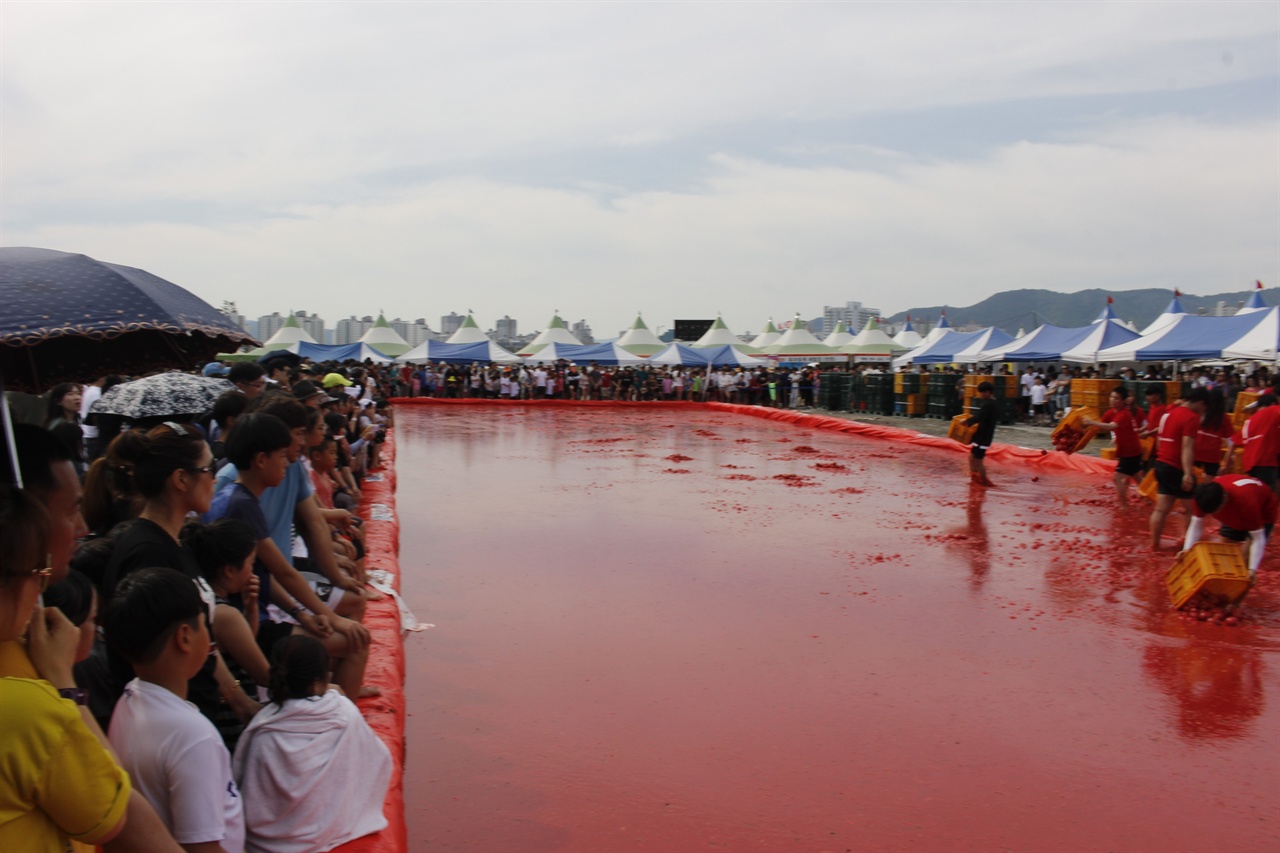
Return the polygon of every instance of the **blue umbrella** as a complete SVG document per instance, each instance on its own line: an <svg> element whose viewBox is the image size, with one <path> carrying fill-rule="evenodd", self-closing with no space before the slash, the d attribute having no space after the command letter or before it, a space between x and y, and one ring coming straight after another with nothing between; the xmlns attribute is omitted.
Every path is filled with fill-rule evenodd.
<svg viewBox="0 0 1280 853"><path fill-rule="evenodd" d="M0 250L0 371L8 387L36 392L62 381L83 381L106 373L139 374L166 368L188 368L211 359L217 353L257 342L212 306L177 285L140 269L98 261L85 255L37 248L4 248Z"/></svg>

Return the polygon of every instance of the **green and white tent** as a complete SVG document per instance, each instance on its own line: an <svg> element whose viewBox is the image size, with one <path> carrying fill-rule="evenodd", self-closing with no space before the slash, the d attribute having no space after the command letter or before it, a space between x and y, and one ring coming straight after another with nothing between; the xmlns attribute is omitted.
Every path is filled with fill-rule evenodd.
<svg viewBox="0 0 1280 853"><path fill-rule="evenodd" d="M755 347L744 342L740 339L729 329L719 315L711 326L696 342L689 345L695 348L707 348L728 345L740 352L751 353L759 352Z"/></svg>
<svg viewBox="0 0 1280 853"><path fill-rule="evenodd" d="M618 346L634 355L646 356L652 356L666 349L668 345L651 332L639 314L632 325L616 342Z"/></svg>
<svg viewBox="0 0 1280 853"><path fill-rule="evenodd" d="M763 351L763 348L775 344L782 334L777 328L771 318L767 324L765 330L754 338L751 342L751 346L758 351Z"/></svg>
<svg viewBox="0 0 1280 853"><path fill-rule="evenodd" d="M894 356L907 350L908 348L896 343L881 329L877 317L871 316L863 330L849 343L840 347L840 351L852 355L855 361L888 361Z"/></svg>
<svg viewBox="0 0 1280 853"><path fill-rule="evenodd" d="M828 346L820 341L808 330L804 321L797 314L793 320L790 328L781 335L774 344L764 347L762 353L776 357L782 361L794 362L801 361L845 361L839 350Z"/></svg>
<svg viewBox="0 0 1280 853"><path fill-rule="evenodd" d="M848 330L847 326L843 320L839 320L834 329L822 342L828 346L835 348L840 348L850 343L854 340L854 336Z"/></svg>
<svg viewBox="0 0 1280 853"><path fill-rule="evenodd" d="M470 344L490 341L489 339L479 327L469 312L463 322L455 332L447 339L446 343L453 344Z"/></svg>
<svg viewBox="0 0 1280 853"><path fill-rule="evenodd" d="M566 323L557 314L552 317L547 327L528 344L521 348L518 354L523 357L535 354L550 343L555 343L581 346L582 342L575 337L568 329Z"/></svg>
<svg viewBox="0 0 1280 853"><path fill-rule="evenodd" d="M216 359L220 361L237 362L251 362L271 351L288 349L298 343L317 343L312 336L303 329L294 314L290 313L281 327L277 332L260 347L241 352L217 354Z"/></svg>
<svg viewBox="0 0 1280 853"><path fill-rule="evenodd" d="M393 329L386 320L384 315L380 313L376 322L361 338L359 342L370 346L389 357L395 358L409 351L411 347L407 341Z"/></svg>

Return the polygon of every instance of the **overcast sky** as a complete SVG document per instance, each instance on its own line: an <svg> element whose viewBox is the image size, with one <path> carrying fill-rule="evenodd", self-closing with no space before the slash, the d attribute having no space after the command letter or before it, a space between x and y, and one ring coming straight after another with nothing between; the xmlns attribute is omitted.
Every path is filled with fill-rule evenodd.
<svg viewBox="0 0 1280 853"><path fill-rule="evenodd" d="M336 320L381 311L408 319L472 310L483 329L509 313L529 332L543 327L554 309L608 337L642 313L651 328L719 313L737 333L855 299L889 313L920 305L969 305L1001 290L1173 287L1198 295L1280 283L1280 2L942 3L20 3L0 3L2 63L3 245L48 247L145 268L215 303L233 299L247 316L302 309Z"/></svg>

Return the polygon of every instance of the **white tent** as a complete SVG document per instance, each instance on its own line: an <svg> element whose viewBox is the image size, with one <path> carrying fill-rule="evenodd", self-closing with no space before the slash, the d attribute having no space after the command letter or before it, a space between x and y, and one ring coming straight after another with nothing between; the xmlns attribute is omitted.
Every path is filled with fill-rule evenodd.
<svg viewBox="0 0 1280 853"><path fill-rule="evenodd" d="M447 340L446 343L453 344L471 344L485 342L489 340L469 312L463 322Z"/></svg>
<svg viewBox="0 0 1280 853"><path fill-rule="evenodd" d="M953 331L947 319L944 309L940 314L939 322L935 325L923 339L921 344L931 344Z"/></svg>
<svg viewBox="0 0 1280 853"><path fill-rule="evenodd" d="M295 315L290 314L280 329L268 340L263 344L262 351L267 352L277 349L287 349L290 345L301 342L316 343L315 339L302 328Z"/></svg>
<svg viewBox="0 0 1280 853"><path fill-rule="evenodd" d="M907 315L904 327L893 338L894 342L910 349L920 345L924 339L920 335L914 328L912 324L910 315Z"/></svg>
<svg viewBox="0 0 1280 853"><path fill-rule="evenodd" d="M1167 326L1181 316L1185 316L1186 312L1181 305L1179 299L1180 293L1175 290L1173 299L1161 314L1153 321L1140 331L1140 335L1145 336Z"/></svg>
<svg viewBox="0 0 1280 853"><path fill-rule="evenodd" d="M755 351L753 347L740 340L727 326L719 315L709 329L695 342L690 345L696 348L713 347L728 345L740 350L751 352Z"/></svg>
<svg viewBox="0 0 1280 853"><path fill-rule="evenodd" d="M822 342L828 346L835 348L840 348L854 341L856 337L851 334L843 320L839 320L833 330Z"/></svg>
<svg viewBox="0 0 1280 853"><path fill-rule="evenodd" d="M649 356L665 350L668 345L651 332L639 314L633 324L616 342L618 346L635 355Z"/></svg>
<svg viewBox="0 0 1280 853"><path fill-rule="evenodd" d="M393 358L398 356L412 349L407 341L389 325L384 315L380 313L374 325L360 338L360 342L376 349L380 352Z"/></svg>
<svg viewBox="0 0 1280 853"><path fill-rule="evenodd" d="M1263 301L1261 297L1262 283L1257 280L1256 288L1244 305L1237 312L1237 314L1243 314L1269 310L1268 307Z"/></svg>
<svg viewBox="0 0 1280 853"><path fill-rule="evenodd" d="M751 346L759 350L776 343L781 336L781 333L770 318L767 324L764 331L755 337L751 342Z"/></svg>
<svg viewBox="0 0 1280 853"><path fill-rule="evenodd" d="M1269 312L1253 312L1227 317L1200 316L1184 314L1165 326L1126 343L1099 351L1096 356L1099 362L1167 361L1201 359L1215 359L1231 357L1250 358L1255 356L1242 354L1250 351L1264 355L1268 347L1275 348L1274 334L1264 329L1251 336L1255 329L1274 319L1275 312L1280 309L1270 309ZM1228 356L1228 352L1240 354ZM1272 338L1268 345L1268 335Z"/></svg>
<svg viewBox="0 0 1280 853"><path fill-rule="evenodd" d="M557 315L553 315L547 327L528 344L521 348L518 354L522 356L527 356L537 352L548 344L555 343L574 345L582 345L580 341L569 331L564 321Z"/></svg>
<svg viewBox="0 0 1280 853"><path fill-rule="evenodd" d="M1222 359L1244 359L1275 363L1280 362L1280 308L1270 308L1261 322L1223 350Z"/></svg>

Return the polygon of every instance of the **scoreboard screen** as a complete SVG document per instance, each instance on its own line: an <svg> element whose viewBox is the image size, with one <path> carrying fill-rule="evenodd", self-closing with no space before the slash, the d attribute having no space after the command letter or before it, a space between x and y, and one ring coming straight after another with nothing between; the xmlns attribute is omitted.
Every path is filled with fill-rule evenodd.
<svg viewBox="0 0 1280 853"><path fill-rule="evenodd" d="M676 319L673 324L674 339L684 342L698 341L712 325L714 320L687 320Z"/></svg>

